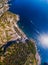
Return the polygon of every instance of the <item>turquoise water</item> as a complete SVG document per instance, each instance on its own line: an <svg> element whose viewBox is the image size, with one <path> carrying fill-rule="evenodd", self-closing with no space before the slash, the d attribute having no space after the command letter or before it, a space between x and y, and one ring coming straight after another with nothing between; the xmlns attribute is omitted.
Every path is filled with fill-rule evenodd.
<svg viewBox="0 0 48 65"><path fill-rule="evenodd" d="M40 55L41 57L41 61L42 61L42 63L45 63L46 62L47 63L48 62L48 49L44 49L41 45L39 45L40 42L38 41L38 38L37 38L39 35L43 33L48 33L48 3L47 3L47 0L42 0L42 1L41 0L11 0L11 2L10 3L13 4L11 5L9 10L12 12L16 14L19 14L20 17L20 21L18 23L19 26L29 38L33 38L36 41L37 49L39 50L38 52L39 52ZM39 31L37 32L37 31ZM39 32L39 33L38 33ZM47 65L47 64L46 64Z"/></svg>

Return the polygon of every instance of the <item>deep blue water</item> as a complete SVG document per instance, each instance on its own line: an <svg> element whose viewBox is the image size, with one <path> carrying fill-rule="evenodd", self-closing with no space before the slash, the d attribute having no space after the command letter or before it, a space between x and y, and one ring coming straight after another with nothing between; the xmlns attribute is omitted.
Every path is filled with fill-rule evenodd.
<svg viewBox="0 0 48 65"><path fill-rule="evenodd" d="M46 49L42 48L41 44L40 46L37 38L37 36L40 36L38 35L43 33L48 33L48 3L46 1L48 0L11 0L11 2L9 2L13 5L11 5L9 10L14 13L19 15L20 17L20 21L18 23L19 26L29 38L32 38L36 40L36 44L38 49L39 50L41 51L38 51L41 57L41 61L44 62L48 62L48 49ZM38 30L39 32L39 34L37 32Z"/></svg>

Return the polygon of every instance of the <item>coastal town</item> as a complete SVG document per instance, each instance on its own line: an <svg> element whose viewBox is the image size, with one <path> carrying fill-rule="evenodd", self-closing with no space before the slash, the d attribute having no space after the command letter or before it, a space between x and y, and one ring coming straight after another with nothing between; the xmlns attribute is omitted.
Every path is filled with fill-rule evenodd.
<svg viewBox="0 0 48 65"><path fill-rule="evenodd" d="M40 57L37 51L36 46L34 41L28 38L25 34L19 27L17 24L17 23L20 19L19 15L12 13L9 11L8 12L9 8L8 0L0 0L0 65L7 65L5 64L10 65L28 65L26 64L31 65L40 65L41 59L40 61ZM13 63L13 59L14 57L14 61ZM18 56L18 61L17 59Z"/></svg>

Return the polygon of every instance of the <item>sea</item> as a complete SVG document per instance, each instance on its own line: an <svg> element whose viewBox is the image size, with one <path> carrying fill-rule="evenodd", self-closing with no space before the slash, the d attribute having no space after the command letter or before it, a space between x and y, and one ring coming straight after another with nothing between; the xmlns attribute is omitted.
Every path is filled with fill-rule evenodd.
<svg viewBox="0 0 48 65"><path fill-rule="evenodd" d="M19 23L17 23L20 28L27 36L27 37L35 40L38 52L41 58L41 62L44 63L40 65L48 65L47 62L48 64L48 49L44 49L41 45L42 44L38 44L40 43L38 40L38 36L40 36L40 34L44 33L48 33L48 0L12 0L8 3L10 4L9 7L10 5L9 11L10 11L20 16L20 20L17 22Z"/></svg>

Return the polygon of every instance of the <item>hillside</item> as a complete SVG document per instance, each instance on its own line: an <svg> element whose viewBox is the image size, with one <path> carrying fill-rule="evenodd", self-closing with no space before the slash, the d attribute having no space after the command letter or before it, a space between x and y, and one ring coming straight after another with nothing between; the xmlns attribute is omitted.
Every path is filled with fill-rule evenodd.
<svg viewBox="0 0 48 65"><path fill-rule="evenodd" d="M0 57L1 59L0 65L37 65L37 60L35 56L36 54L36 50L34 42L33 42L29 40L27 40L26 43L18 42L20 43L14 43L7 48L5 53L1 55L3 56ZM2 50L2 52L3 52L3 51Z"/></svg>
<svg viewBox="0 0 48 65"><path fill-rule="evenodd" d="M19 21L19 16L12 13L8 11L4 13L0 18L0 65L38 65L39 57L37 60L36 55L37 52L36 51L35 43L27 38L25 34L21 31L17 24L17 21ZM15 42L12 42L13 41ZM9 46L8 47L8 45L9 45ZM2 47L3 47L3 48L2 49Z"/></svg>
<svg viewBox="0 0 48 65"><path fill-rule="evenodd" d="M16 26L16 22L19 20L18 15L12 14L11 12L8 11L3 14L3 15L0 17L0 47L3 45L7 42L12 40L16 40L18 37L17 31L15 31L15 28L16 28L15 26ZM15 27L15 28L14 28Z"/></svg>
<svg viewBox="0 0 48 65"><path fill-rule="evenodd" d="M32 40L28 39L28 38L24 33L19 27L17 24L17 22L18 22L20 18L19 19L19 15L12 13L9 11L7 10L9 10L9 6L8 1L10 0L0 0L0 65L40 65L38 64L40 59L39 58L39 54L37 54L37 48L36 50L35 42Z"/></svg>

